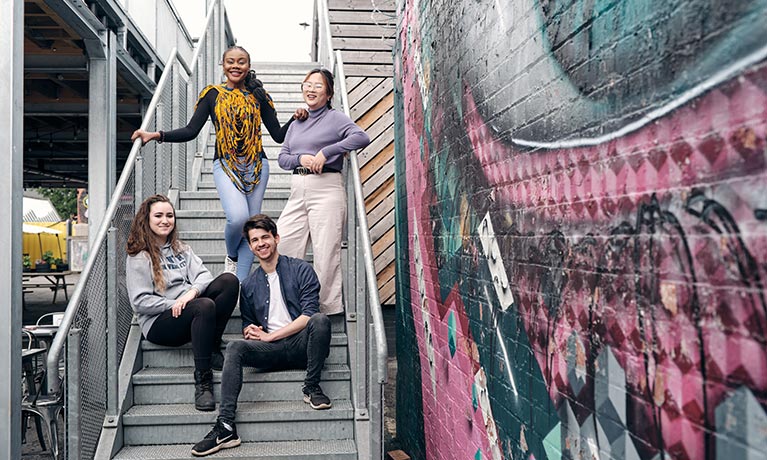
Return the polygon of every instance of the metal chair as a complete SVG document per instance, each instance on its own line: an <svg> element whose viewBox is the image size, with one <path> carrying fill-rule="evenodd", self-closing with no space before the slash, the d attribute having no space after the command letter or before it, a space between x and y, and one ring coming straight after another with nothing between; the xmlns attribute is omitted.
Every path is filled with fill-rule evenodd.
<svg viewBox="0 0 767 460"><path fill-rule="evenodd" d="M32 385L27 395L22 399L22 418L25 419L30 416L36 417L36 424L38 437L42 448L45 450L45 443L43 431L47 431L47 438L50 444L50 451L54 460L59 460L58 431L58 422L59 416L63 413L64 403L64 396L61 384L56 394L43 394L42 385ZM45 382L46 371L43 369L41 382Z"/></svg>

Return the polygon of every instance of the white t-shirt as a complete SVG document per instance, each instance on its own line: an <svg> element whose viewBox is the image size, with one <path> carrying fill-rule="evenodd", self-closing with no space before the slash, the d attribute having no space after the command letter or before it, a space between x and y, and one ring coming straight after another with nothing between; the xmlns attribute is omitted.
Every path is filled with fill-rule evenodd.
<svg viewBox="0 0 767 460"><path fill-rule="evenodd" d="M269 309L267 320L267 332L273 332L287 325L292 322L291 318L282 294L279 276L277 272L267 273L267 279L270 288Z"/></svg>

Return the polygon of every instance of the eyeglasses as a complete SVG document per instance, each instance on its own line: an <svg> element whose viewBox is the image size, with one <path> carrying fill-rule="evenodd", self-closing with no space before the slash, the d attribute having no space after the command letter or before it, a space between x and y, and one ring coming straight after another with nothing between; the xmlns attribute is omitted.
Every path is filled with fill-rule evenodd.
<svg viewBox="0 0 767 460"><path fill-rule="evenodd" d="M321 90L324 88L324 84L320 83L303 82L301 86L302 86L302 90L311 90L309 89Z"/></svg>

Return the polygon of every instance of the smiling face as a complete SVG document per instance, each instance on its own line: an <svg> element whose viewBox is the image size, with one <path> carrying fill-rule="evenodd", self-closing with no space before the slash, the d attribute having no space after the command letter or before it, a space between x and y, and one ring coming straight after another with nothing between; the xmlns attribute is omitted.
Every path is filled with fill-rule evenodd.
<svg viewBox="0 0 767 460"><path fill-rule="evenodd" d="M279 235L274 236L269 231L258 228L248 230L248 243L251 250L260 261L266 262L270 262L274 260L278 257L277 247L280 238Z"/></svg>
<svg viewBox="0 0 767 460"><path fill-rule="evenodd" d="M150 229L160 243L164 245L175 226L175 214L172 205L167 202L157 202L151 205L149 213L149 225Z"/></svg>
<svg viewBox="0 0 767 460"><path fill-rule="evenodd" d="M227 86L231 88L241 88L244 86L245 78L250 68L250 58L247 52L238 48L233 48L226 52L223 57L223 69L227 82Z"/></svg>
<svg viewBox="0 0 767 460"><path fill-rule="evenodd" d="M322 75L319 73L313 73L306 78L302 84L302 91L303 97L310 110L314 110L319 109L325 106L329 100L327 84Z"/></svg>

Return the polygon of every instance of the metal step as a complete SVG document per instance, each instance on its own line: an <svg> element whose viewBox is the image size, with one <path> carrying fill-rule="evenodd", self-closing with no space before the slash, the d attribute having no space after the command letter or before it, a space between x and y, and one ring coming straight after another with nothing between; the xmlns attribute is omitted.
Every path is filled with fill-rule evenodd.
<svg viewBox="0 0 767 460"><path fill-rule="evenodd" d="M270 170L270 175L274 175L276 173L283 173L292 174L292 171L285 170L280 167L278 161L278 157L281 146L275 143L267 149L267 158ZM213 154L209 157L203 157L202 171L207 172L212 172L213 168Z"/></svg>
<svg viewBox="0 0 767 460"><path fill-rule="evenodd" d="M189 232L206 231L223 231L226 222L226 218L223 210L176 210L176 224L180 230ZM265 209L264 213L274 219L278 219L280 211Z"/></svg>
<svg viewBox="0 0 767 460"><path fill-rule="evenodd" d="M267 187L267 191L269 188L284 189L289 189L292 181L292 171L286 171L278 167L272 168L270 163L270 172ZM205 183L214 184L214 180L212 168L210 169L205 169L201 170L200 178L201 180L200 184ZM198 183L198 189L201 189L200 185Z"/></svg>
<svg viewBox="0 0 767 460"><path fill-rule="evenodd" d="M283 189L290 189L292 181L292 173L287 174L270 174L269 182L266 188ZM201 174L205 179L200 181L198 184L198 190L215 190L215 183L213 182L212 173L201 172Z"/></svg>
<svg viewBox="0 0 767 460"><path fill-rule="evenodd" d="M331 409L318 411L313 409L301 399L288 401L245 402L238 405L236 421L238 434L243 441L291 441L348 439L353 438L353 423L354 411L349 400L334 400ZM192 403L182 404L140 405L132 407L124 416L124 440L127 445L153 445L166 444L170 438L175 442L193 444L202 439L216 421L217 412L205 412L197 411Z"/></svg>
<svg viewBox="0 0 767 460"><path fill-rule="evenodd" d="M223 458L239 460L245 460L252 459L256 460L267 459L292 460L357 460L357 454L353 439L345 440L258 442L244 443L238 447L219 451L212 458ZM191 458L191 445L187 444L180 445L142 446L125 447L115 456L113 460L187 460Z"/></svg>
<svg viewBox="0 0 767 460"><path fill-rule="evenodd" d="M188 404L194 400L194 380L192 367L160 368L147 367L133 375L134 404ZM252 368L245 368L243 372L243 386L238 401L266 401L299 400L303 398L301 390L306 370L295 370L260 372ZM322 372L320 385L325 393L332 400L350 399L350 370L347 364L326 364ZM220 402L220 372L214 370L214 393L216 400Z"/></svg>
<svg viewBox="0 0 767 460"><path fill-rule="evenodd" d="M202 190L198 191L185 191L179 192L179 210L222 210L221 204L218 194L215 190ZM273 189L267 185L265 193L262 207L266 208L266 205L283 207L290 195L289 190L277 188Z"/></svg>
<svg viewBox="0 0 767 460"><path fill-rule="evenodd" d="M190 343L177 347L168 347L155 344L144 339L141 344L141 348L143 352L143 363L145 367L158 367L162 368L183 367L194 367L194 359L192 347ZM331 335L330 353L326 361L327 364L342 364L347 362L347 338L345 334L335 334ZM242 334L238 334L224 335L223 339L227 342L242 340ZM236 322L241 325L241 320ZM224 347L221 348L223 353Z"/></svg>

